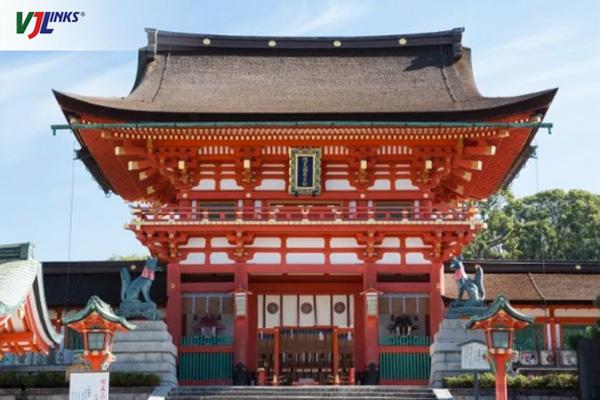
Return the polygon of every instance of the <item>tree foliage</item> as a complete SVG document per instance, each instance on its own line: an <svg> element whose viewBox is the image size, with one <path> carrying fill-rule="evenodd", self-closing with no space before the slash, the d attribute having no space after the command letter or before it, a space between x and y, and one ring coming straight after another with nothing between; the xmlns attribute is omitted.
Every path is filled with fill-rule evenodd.
<svg viewBox="0 0 600 400"><path fill-rule="evenodd" d="M600 260L600 196L583 190L566 191L555 189L537 193L523 198L517 198L509 191L501 191L486 201L479 204L481 217L487 224L487 229L479 233L475 240L462 252L466 258L487 259L542 260Z"/></svg>
<svg viewBox="0 0 600 400"><path fill-rule="evenodd" d="M109 258L108 261L135 261L144 260L148 258L148 256L149 255L132 253L133 254L125 255L114 255Z"/></svg>

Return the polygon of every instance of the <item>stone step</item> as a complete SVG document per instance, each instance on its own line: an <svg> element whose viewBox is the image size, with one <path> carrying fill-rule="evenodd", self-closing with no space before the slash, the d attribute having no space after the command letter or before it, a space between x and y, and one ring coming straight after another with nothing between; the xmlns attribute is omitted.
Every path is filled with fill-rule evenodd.
<svg viewBox="0 0 600 400"><path fill-rule="evenodd" d="M268 396L289 397L309 395L310 396L321 396L331 398L341 396L355 395L360 396L374 395L379 396L411 395L414 396L431 396L432 391L422 392L379 392L376 391L372 392L342 392L338 393L324 392L298 392L294 393L278 392L269 393L261 392L263 393L249 392L211 392L183 393L177 392L172 394L171 396L187 396L191 395L198 396L212 396L233 395L261 396L265 397Z"/></svg>
<svg viewBox="0 0 600 400"><path fill-rule="evenodd" d="M356 399L370 399L374 400L395 398L393 399L419 399L423 400L436 399L436 396L431 392L418 394L397 392L393 394L375 393L351 393L329 394L308 393L302 394L291 394L284 396L275 393L267 395L250 394L242 393L216 394L200 394L194 395L190 394L174 395L169 395L167 399L178 400L187 400L210 399L216 400L227 399L262 399L269 400L284 399L288 400L305 399L328 399L333 400Z"/></svg>
<svg viewBox="0 0 600 400"><path fill-rule="evenodd" d="M274 400L280 399L283 397L275 396L252 396L244 395L204 396L189 395L181 396L172 396L168 395L167 399L176 400L234 400L257 399ZM319 396L307 395L301 396L296 396L284 397L285 399L290 400L324 399L345 400L359 399L366 400L386 400L391 398L390 396L364 395L354 395L330 397L331 396ZM405 400L437 400L436 396L432 394L424 395L412 395L398 394L393 397L394 399Z"/></svg>
<svg viewBox="0 0 600 400"><path fill-rule="evenodd" d="M390 399L425 400L436 399L436 396L431 389L421 387L379 386L349 386L345 387L333 386L274 387L236 387L232 386L222 387L210 387L184 387L174 388L167 398L171 400L198 400L202 399L219 400L258 399L262 400L281 399L289 400L322 399L338 400L351 399L377 400Z"/></svg>

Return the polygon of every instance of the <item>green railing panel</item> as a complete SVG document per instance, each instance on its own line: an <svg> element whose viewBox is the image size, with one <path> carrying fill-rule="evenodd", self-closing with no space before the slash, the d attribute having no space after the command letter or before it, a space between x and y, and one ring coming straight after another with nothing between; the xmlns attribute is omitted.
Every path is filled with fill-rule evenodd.
<svg viewBox="0 0 600 400"><path fill-rule="evenodd" d="M181 346L206 346L229 345L233 345L233 337L229 336L217 337L193 336L185 336L181 338Z"/></svg>
<svg viewBox="0 0 600 400"><path fill-rule="evenodd" d="M562 348L566 350L577 350L572 348L569 344L568 337L576 335L585 335L586 330L589 325L581 325L562 325Z"/></svg>
<svg viewBox="0 0 600 400"><path fill-rule="evenodd" d="M380 379L385 380L428 380L430 372L430 357L428 353L380 353Z"/></svg>
<svg viewBox="0 0 600 400"><path fill-rule="evenodd" d="M214 353L180 353L179 358L178 375L178 379L183 380L225 381L232 379L233 365L233 353Z"/></svg>
<svg viewBox="0 0 600 400"><path fill-rule="evenodd" d="M540 351L545 349L544 338L544 325L538 324L533 324L515 333L514 342L513 346L515 350L522 351Z"/></svg>
<svg viewBox="0 0 600 400"><path fill-rule="evenodd" d="M381 336L379 340L379 344L385 346L431 346L431 338L427 336Z"/></svg>

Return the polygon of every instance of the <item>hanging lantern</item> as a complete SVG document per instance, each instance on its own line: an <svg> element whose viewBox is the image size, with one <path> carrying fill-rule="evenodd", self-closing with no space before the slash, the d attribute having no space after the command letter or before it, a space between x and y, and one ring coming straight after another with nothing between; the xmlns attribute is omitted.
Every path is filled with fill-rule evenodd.
<svg viewBox="0 0 600 400"><path fill-rule="evenodd" d="M533 322L534 318L520 313L511 306L507 298L503 296L498 296L488 309L482 313L472 317L467 325L468 329L483 329L485 332L486 344L488 348L488 355L495 366L496 381L496 400L507 400L506 373L506 363L511 360L515 352L512 348L513 346L514 332L525 328Z"/></svg>
<svg viewBox="0 0 600 400"><path fill-rule="evenodd" d="M124 332L135 328L136 327L124 318L117 316L109 305L96 296L92 296L84 309L74 314L63 319L63 324L83 335L84 350L83 357L89 365L92 371L97 371L106 370L114 358L111 352L112 340L115 332Z"/></svg>
<svg viewBox="0 0 600 400"><path fill-rule="evenodd" d="M383 293L373 288L371 288L361 293L361 294L365 296L365 301L366 315L369 317L378 317L378 296Z"/></svg>
<svg viewBox="0 0 600 400"><path fill-rule="evenodd" d="M248 294L252 294L245 289L239 288L233 292L235 304L235 317L247 317L248 307Z"/></svg>

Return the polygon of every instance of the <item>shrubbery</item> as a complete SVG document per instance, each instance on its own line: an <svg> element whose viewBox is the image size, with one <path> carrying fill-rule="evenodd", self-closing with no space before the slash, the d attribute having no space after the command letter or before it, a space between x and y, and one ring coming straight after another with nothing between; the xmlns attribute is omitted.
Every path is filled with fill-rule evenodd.
<svg viewBox="0 0 600 400"><path fill-rule="evenodd" d="M561 374L551 374L536 376L531 376L519 375L507 378L507 384L509 388L518 389L576 389L578 386L578 376L573 374L563 373ZM465 374L449 377L444 377L444 383L445 387L452 388L473 388L473 374ZM481 388L495 388L495 376L491 373L482 373L479 378Z"/></svg>
<svg viewBox="0 0 600 400"><path fill-rule="evenodd" d="M69 383L65 379L65 374L60 372L19 373L13 372L5 372L0 374L0 388L45 388L68 387ZM110 372L110 387L116 387L149 386L157 386L160 380L157 374L148 374L132 372Z"/></svg>

